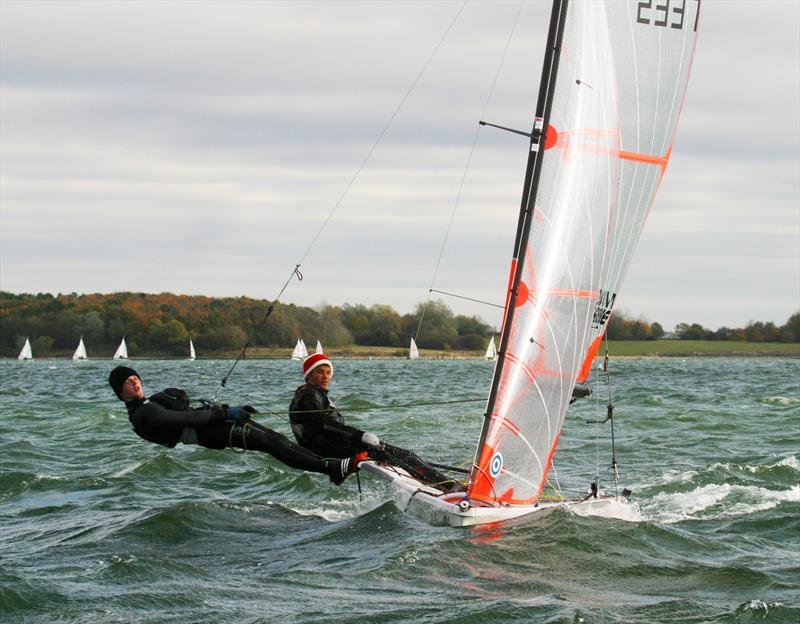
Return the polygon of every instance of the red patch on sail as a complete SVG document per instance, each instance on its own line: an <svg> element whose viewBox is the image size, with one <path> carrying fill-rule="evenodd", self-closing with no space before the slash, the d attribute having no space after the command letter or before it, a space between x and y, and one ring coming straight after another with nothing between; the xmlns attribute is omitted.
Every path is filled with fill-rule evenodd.
<svg viewBox="0 0 800 624"><path fill-rule="evenodd" d="M558 139L558 133L552 125L548 125L547 130L545 134L544 147L545 150L551 149L556 143Z"/></svg>
<svg viewBox="0 0 800 624"><path fill-rule="evenodd" d="M519 281L517 296L515 302L515 307L520 307L526 303L528 299L530 293L527 285L523 281Z"/></svg>

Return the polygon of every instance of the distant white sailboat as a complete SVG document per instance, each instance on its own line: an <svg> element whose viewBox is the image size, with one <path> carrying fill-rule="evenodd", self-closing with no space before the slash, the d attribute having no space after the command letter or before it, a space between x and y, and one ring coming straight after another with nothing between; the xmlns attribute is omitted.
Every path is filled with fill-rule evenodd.
<svg viewBox="0 0 800 624"><path fill-rule="evenodd" d="M494 337L492 336L489 344L486 351L485 355L485 359L490 360L495 360L497 356L497 352L495 344Z"/></svg>
<svg viewBox="0 0 800 624"><path fill-rule="evenodd" d="M113 359L128 359L128 353L127 346L125 341L125 337L123 336L122 340L119 346L113 356Z"/></svg>
<svg viewBox="0 0 800 624"><path fill-rule="evenodd" d="M419 358L419 352L416 344L414 338L411 338L410 344L409 359L412 360Z"/></svg>
<svg viewBox="0 0 800 624"><path fill-rule="evenodd" d="M88 359L87 352L83 341L81 336L79 343L72 357L73 360L84 360Z"/></svg>
<svg viewBox="0 0 800 624"><path fill-rule="evenodd" d="M307 349L302 339L298 339L295 347L292 353L291 358L293 360L304 360L307 356Z"/></svg>
<svg viewBox="0 0 800 624"><path fill-rule="evenodd" d="M33 359L31 346L28 338L26 336L26 340L24 345L18 356L18 360L29 360Z"/></svg>
<svg viewBox="0 0 800 624"><path fill-rule="evenodd" d="M320 341L318 340L316 344L315 354L322 354L323 352L323 348Z"/></svg>
<svg viewBox="0 0 800 624"><path fill-rule="evenodd" d="M190 338L189 343L189 355L188 359L192 361L196 359L196 354L194 346L192 341Z"/></svg>

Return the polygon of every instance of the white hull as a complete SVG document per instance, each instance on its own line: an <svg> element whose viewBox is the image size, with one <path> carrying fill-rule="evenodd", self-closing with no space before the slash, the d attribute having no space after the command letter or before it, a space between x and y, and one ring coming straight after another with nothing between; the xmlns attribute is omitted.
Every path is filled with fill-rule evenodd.
<svg viewBox="0 0 800 624"><path fill-rule="evenodd" d="M553 501L543 502L530 506L485 507L477 506L462 510L457 504L464 499L463 493L445 494L434 488L426 486L399 469L380 466L368 461L360 464L360 468L389 482L395 493L395 503L400 510L433 526L467 527L507 520L554 508L581 505L591 505L596 510L598 505L617 505L622 501L613 497L603 497L597 499Z"/></svg>

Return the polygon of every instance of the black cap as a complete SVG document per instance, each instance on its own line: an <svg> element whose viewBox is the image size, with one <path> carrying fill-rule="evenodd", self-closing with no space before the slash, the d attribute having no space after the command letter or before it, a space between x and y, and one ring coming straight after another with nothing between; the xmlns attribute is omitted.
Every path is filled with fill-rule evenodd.
<svg viewBox="0 0 800 624"><path fill-rule="evenodd" d="M131 376L135 376L141 378L137 372L132 368L125 366L118 366L111 371L108 380L109 384L119 399L122 400L121 392L125 382Z"/></svg>

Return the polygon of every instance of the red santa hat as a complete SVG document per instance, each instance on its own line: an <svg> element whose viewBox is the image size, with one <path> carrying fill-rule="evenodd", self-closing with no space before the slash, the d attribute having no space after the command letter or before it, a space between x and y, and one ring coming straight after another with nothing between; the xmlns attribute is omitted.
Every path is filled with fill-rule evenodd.
<svg viewBox="0 0 800 624"><path fill-rule="evenodd" d="M333 372L333 365L330 359L325 355L321 353L316 353L307 357L303 362L303 370L304 378L306 379L314 369L321 365L327 365L331 367L331 372Z"/></svg>

